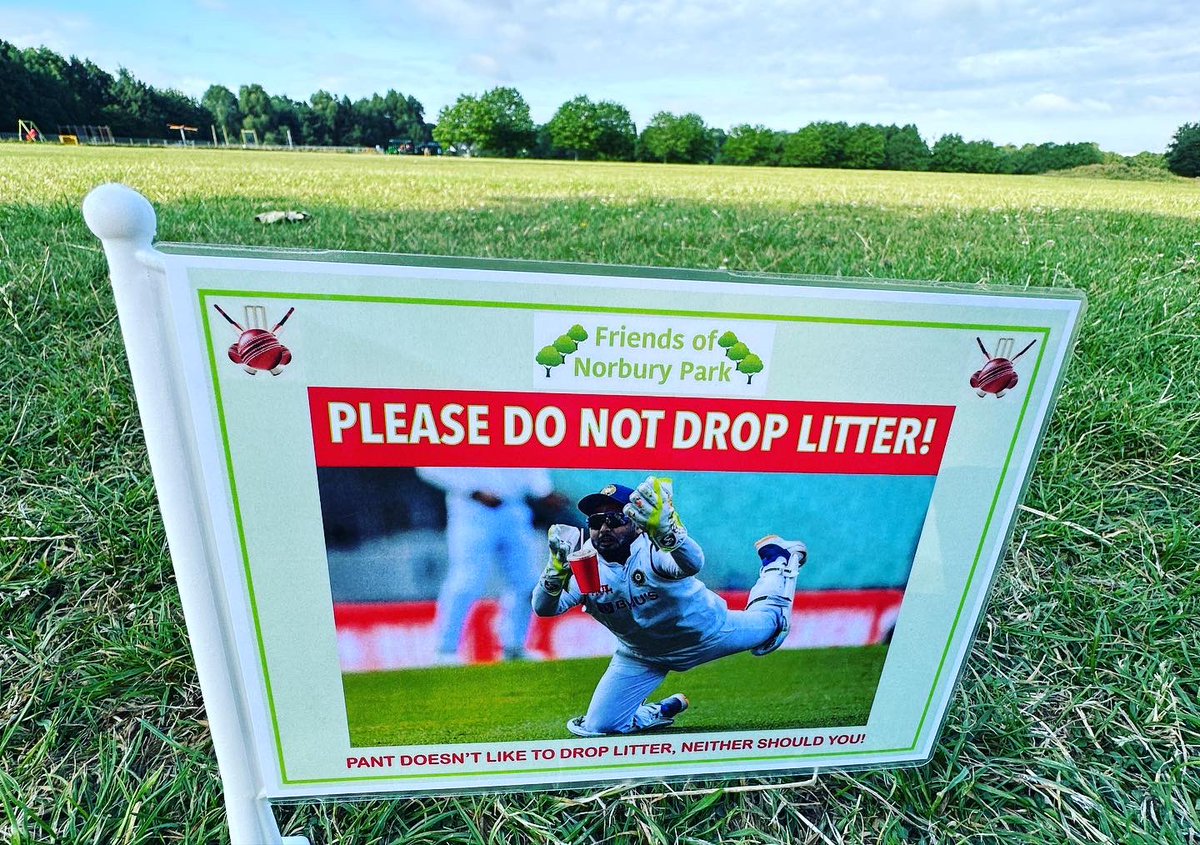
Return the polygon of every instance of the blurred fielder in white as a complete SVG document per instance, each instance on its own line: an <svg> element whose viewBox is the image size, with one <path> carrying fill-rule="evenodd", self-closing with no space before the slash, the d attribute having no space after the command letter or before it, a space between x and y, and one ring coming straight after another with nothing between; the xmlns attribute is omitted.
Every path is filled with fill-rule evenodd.
<svg viewBox="0 0 1200 845"><path fill-rule="evenodd" d="M524 650L532 612L528 598L544 562L545 535L534 527L531 503L542 503L549 507L559 507L566 501L554 491L548 471L543 469L454 467L450 468L417 468L418 476L446 492L448 569L437 600L436 625L439 663L460 663L463 628L473 604L480 598L493 573L500 573L502 585L499 633L506 661L532 657Z"/></svg>

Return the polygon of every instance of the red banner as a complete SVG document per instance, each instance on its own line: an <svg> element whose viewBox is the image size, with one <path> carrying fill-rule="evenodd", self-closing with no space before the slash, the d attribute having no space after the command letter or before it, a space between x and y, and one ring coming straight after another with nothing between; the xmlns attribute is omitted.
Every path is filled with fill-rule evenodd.
<svg viewBox="0 0 1200 845"><path fill-rule="evenodd" d="M681 398L677 397L316 387L308 389L317 466L327 467L442 466L533 467L573 469L627 469L848 474L937 475L953 418L953 406Z"/></svg>

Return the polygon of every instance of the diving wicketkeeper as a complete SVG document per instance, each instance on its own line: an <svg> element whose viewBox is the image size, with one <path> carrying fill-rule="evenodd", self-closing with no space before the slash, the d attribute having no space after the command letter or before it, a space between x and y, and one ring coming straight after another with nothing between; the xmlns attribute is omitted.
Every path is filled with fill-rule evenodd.
<svg viewBox="0 0 1200 845"><path fill-rule="evenodd" d="M797 575L808 554L802 542L771 535L755 543L762 569L744 611L728 611L725 601L696 577L705 563L702 549L688 533L674 506L671 480L650 476L635 489L613 483L577 503L587 520L587 533L569 525L553 525L548 534L550 558L531 600L538 616L556 616L578 605L616 635L620 645L592 697L587 713L569 720L566 727L573 734L586 737L629 733L668 726L690 703L679 693L652 704L644 701L671 671L684 671L712 660L747 650L762 656L778 648L787 636ZM567 557L582 548L594 550L598 559L599 591L585 594L572 579Z"/></svg>

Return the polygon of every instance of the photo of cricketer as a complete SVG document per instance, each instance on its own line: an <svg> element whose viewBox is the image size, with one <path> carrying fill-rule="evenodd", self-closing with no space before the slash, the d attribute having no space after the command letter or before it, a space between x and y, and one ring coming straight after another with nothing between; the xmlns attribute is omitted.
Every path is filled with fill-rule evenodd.
<svg viewBox="0 0 1200 845"><path fill-rule="evenodd" d="M545 469L433 467L416 469L420 479L446 492L448 558L446 576L437 597L437 662L446 666L461 663L462 638L469 612L484 592L489 572L496 569L502 576L500 635L504 660L522 660L534 657L525 649L531 614L526 598L538 575L542 553L541 532L534 528L533 503L556 507L567 502L554 490L548 473Z"/></svg>
<svg viewBox="0 0 1200 845"><path fill-rule="evenodd" d="M761 657L779 648L787 636L798 571L807 561L805 544L771 534L755 543L761 569L744 611L733 611L697 577L704 566L704 551L688 534L674 507L672 480L650 476L635 489L613 483L579 500L578 508L587 518L587 537L577 526L554 525L548 531L549 561L532 594L533 611L542 618L560 615L578 606L616 636L619 646L593 694L585 714L568 719L567 730L580 737L628 734L670 726L689 705L687 698L677 693L655 703L645 699L672 672L683 672L714 660L748 650ZM572 564L580 566L579 576L572 577ZM587 571L593 560L598 573Z"/></svg>

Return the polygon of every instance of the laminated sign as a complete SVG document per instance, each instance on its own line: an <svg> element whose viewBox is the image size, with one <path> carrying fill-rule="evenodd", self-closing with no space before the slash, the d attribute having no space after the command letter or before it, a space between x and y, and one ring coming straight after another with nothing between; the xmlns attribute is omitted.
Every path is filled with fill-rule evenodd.
<svg viewBox="0 0 1200 845"><path fill-rule="evenodd" d="M1048 420L1084 305L1082 294L1059 290L1005 290L647 268L153 244L154 212L132 190L110 184L91 193L83 210L107 253L167 533L227 795L234 842L279 841L268 801L303 797L566 786L614 780L734 776L920 763L930 758Z"/></svg>

